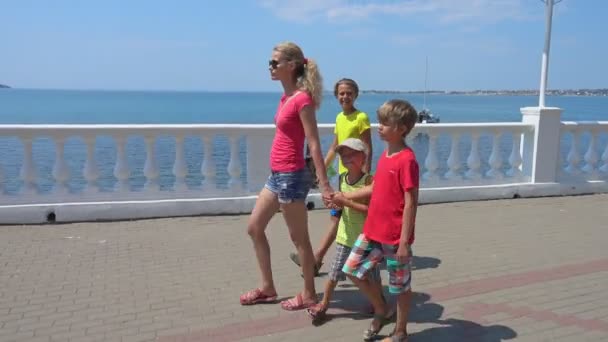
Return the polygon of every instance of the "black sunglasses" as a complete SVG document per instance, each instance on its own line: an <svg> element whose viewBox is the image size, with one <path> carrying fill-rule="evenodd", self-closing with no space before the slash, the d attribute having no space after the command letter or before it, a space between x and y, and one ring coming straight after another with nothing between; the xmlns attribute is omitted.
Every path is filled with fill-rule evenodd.
<svg viewBox="0 0 608 342"><path fill-rule="evenodd" d="M280 61L276 60L270 60L268 61L269 67L271 67L272 69L276 69L280 63Z"/></svg>

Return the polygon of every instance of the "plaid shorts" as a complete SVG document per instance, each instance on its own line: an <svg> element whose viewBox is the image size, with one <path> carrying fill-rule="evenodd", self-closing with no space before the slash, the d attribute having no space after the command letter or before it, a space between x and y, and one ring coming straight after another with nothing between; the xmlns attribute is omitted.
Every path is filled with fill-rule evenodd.
<svg viewBox="0 0 608 342"><path fill-rule="evenodd" d="M363 279L370 270L377 269L381 262L386 261L386 265L389 276L389 292L393 294L400 294L408 291L411 287L411 276L412 252L410 248L410 257L406 263L400 263L394 258L399 245L393 245L383 244L369 239L362 233L357 239L347 260L343 268L344 273Z"/></svg>
<svg viewBox="0 0 608 342"><path fill-rule="evenodd" d="M337 282L346 280L346 276L343 271L343 267L351 252L351 248L336 242L336 251L331 267L329 274L329 280ZM379 270L379 268L374 268L369 274L369 280L381 281Z"/></svg>

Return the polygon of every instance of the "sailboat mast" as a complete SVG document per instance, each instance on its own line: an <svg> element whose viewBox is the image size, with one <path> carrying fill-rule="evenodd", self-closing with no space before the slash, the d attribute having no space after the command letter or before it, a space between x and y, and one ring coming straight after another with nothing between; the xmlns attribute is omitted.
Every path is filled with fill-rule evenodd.
<svg viewBox="0 0 608 342"><path fill-rule="evenodd" d="M426 99L427 87L428 69L428 56L426 56L425 71L425 81L424 85L423 102L423 109L426 109Z"/></svg>

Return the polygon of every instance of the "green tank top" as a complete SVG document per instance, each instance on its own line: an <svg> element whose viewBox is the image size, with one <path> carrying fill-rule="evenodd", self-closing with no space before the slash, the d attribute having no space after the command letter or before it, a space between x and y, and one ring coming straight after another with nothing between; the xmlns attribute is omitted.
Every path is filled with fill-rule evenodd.
<svg viewBox="0 0 608 342"><path fill-rule="evenodd" d="M336 238L336 242L349 247L353 246L358 236L361 234L367 214L358 211L352 208L344 207L342 213L339 223ZM365 174L353 185L348 184L347 179L347 173L345 173L340 176L340 190L345 193L360 189L366 186L366 180L371 176ZM367 204L367 202L358 202L363 203Z"/></svg>

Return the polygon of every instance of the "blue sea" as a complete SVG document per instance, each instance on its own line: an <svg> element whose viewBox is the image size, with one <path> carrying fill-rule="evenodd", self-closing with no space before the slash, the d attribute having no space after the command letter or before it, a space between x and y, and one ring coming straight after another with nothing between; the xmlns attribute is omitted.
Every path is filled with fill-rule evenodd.
<svg viewBox="0 0 608 342"><path fill-rule="evenodd" d="M223 123L272 123L280 93L229 92L112 91L34 90L0 89L0 124L109 124L148 123L152 124ZM521 121L520 107L537 106L538 98L533 96L483 96L427 95L427 107L441 116L441 122L478 122ZM547 105L564 109L563 120L569 121L592 120L608 120L608 97L565 97L547 97ZM418 110L423 107L423 96L419 94L361 94L356 103L358 108L368 113L371 120L375 122L375 111L384 101L394 98L408 99ZM327 93L317 117L320 123L333 123L340 107L331 94Z"/></svg>
<svg viewBox="0 0 608 342"><path fill-rule="evenodd" d="M218 123L272 123L280 93L230 92L115 91L39 90L0 89L0 124L165 124ZM441 116L441 123L456 123L521 121L520 107L537 106L538 98L533 96L486 96L426 95L426 105L435 114ZM608 97L564 97L547 97L547 105L563 108L563 121L608 121ZM15 137L0 137L0 170L3 174L4 191L11 193L19 190L21 182L18 177L23 158L21 142ZM34 140L33 150L40 192L52 190L53 180L51 173L54 161L54 144L49 138L41 137ZM95 151L100 174L99 183L102 189L110 190L116 182L112 172L115 162L115 145L109 137L99 137ZM77 191L83 187L85 182L81 174L86 152L82 142L76 139L67 139L65 152L72 177L69 184L72 191ZM394 98L406 99L419 109L423 107L423 96L419 94L361 94L356 103L358 108L368 113L372 122L376 122L375 110L385 101ZM174 178L171 173L175 152L173 139L162 136L157 142L157 157L160 167L160 182L163 189L171 188ZM127 153L132 174L130 180L132 188L141 188L145 180L143 173L143 164L145 160L145 147L141 138L131 138L127 146ZM190 186L195 186L201 182L200 169L202 155L200 139L187 138L185 147L189 176L187 181ZM227 184L228 178L225 170L228 150L226 142L219 139L216 143L214 158L218 166L218 181L220 187ZM317 116L319 123L333 123L340 108L332 94L327 93ZM449 139L439 142L440 160L446 160L449 149ZM510 140L508 136L502 143L504 159L508 158ZM487 137L482 143L482 156L489 153L490 141ZM423 144L414 148L422 161L426 150ZM241 162L245 161L245 143L241 142ZM331 139L327 137L323 141L325 150ZM602 135L601 146L605 144L606 137ZM564 147L561 154L568 153ZM244 182L246 178L245 172L242 176Z"/></svg>

